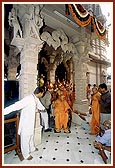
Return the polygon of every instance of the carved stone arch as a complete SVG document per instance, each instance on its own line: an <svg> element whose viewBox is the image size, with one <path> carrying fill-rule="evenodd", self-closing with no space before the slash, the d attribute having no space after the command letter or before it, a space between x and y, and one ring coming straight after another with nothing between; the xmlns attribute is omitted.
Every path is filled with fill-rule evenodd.
<svg viewBox="0 0 115 168"><path fill-rule="evenodd" d="M49 74L52 74L50 75L55 76L55 72L57 68L60 64L63 64L66 69L66 75L65 75L68 80L72 79L73 82L73 74L74 73L70 72L70 65L67 64L67 61L68 63L70 59L74 57L74 55L76 56L77 51L76 47L73 43L69 41L69 39L64 31L60 28L58 28L58 29L51 32L50 33L48 32L47 31L42 33L40 37L44 42L48 46L52 48L53 48L52 53L49 54L50 59L48 63L45 58L42 58L42 60L44 63L46 67L48 67Z"/></svg>

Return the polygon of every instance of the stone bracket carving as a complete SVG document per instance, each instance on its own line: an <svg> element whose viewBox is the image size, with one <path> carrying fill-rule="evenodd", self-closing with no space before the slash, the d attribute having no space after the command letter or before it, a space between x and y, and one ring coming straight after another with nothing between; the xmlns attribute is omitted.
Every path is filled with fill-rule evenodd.
<svg viewBox="0 0 115 168"><path fill-rule="evenodd" d="M47 32L43 32L40 37L41 37L42 40L46 42L47 42L48 45L53 47L55 50L56 50L60 45L64 53L69 53L76 54L77 52L75 45L73 43L69 42L68 38L64 32L63 29L59 28L61 29L57 29L57 30L52 32L52 34L51 34Z"/></svg>

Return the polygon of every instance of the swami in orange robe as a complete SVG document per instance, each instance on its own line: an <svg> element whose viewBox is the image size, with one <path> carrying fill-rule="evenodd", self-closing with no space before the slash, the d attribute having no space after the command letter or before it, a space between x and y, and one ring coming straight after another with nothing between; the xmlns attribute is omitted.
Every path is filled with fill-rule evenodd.
<svg viewBox="0 0 115 168"><path fill-rule="evenodd" d="M95 135L99 133L100 121L100 102L99 104L101 94L98 92L98 88L93 88L92 91L93 91L92 104L91 108L92 116L90 124L91 133L89 134Z"/></svg>
<svg viewBox="0 0 115 168"><path fill-rule="evenodd" d="M55 125L55 131L57 132L61 132L62 127L64 129L64 133L69 133L67 124L68 122L68 109L70 109L70 107L65 99L64 95L59 95L59 96L55 102L53 104L54 113Z"/></svg>

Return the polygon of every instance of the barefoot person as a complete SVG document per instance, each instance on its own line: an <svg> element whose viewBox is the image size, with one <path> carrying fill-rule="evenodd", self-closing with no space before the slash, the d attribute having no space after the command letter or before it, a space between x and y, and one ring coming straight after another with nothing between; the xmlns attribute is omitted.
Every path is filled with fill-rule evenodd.
<svg viewBox="0 0 115 168"><path fill-rule="evenodd" d="M25 97L19 101L9 106L4 109L4 115L6 115L12 112L17 110L21 110L20 116L20 120L19 124L18 133L20 135L21 141L21 151L24 158L24 159L31 160L33 157L29 154L37 149L35 147L34 144L34 139L33 141L34 133L35 115L36 109L38 109L44 111L46 110L44 106L41 103L39 99L39 98L43 96L44 90L41 88L39 88L37 87L34 92L30 95Z"/></svg>

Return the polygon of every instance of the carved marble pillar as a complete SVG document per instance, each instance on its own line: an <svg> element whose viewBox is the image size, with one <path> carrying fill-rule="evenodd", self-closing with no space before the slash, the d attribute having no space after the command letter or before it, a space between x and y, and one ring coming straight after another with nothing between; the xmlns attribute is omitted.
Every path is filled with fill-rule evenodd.
<svg viewBox="0 0 115 168"><path fill-rule="evenodd" d="M74 109L78 109L76 110L83 112L88 112L88 102L86 98L86 84L87 80L85 70L85 65L86 67L85 63L79 62L77 60L75 61L74 59L74 67L75 73L74 77L75 83L75 96ZM80 125L82 124L82 122L80 118L75 114L73 113L72 121Z"/></svg>
<svg viewBox="0 0 115 168"><path fill-rule="evenodd" d="M84 64L86 63L79 62L79 64L76 60L76 62L73 62L78 66L75 66L75 85L76 95L76 99L75 103L78 110L81 111L87 112L88 108L85 107L87 107L86 92L86 80L87 82L85 71L84 73L85 69L84 71L86 65Z"/></svg>
<svg viewBox="0 0 115 168"><path fill-rule="evenodd" d="M38 73L37 70L38 58L38 54L43 46L43 40L42 42L39 36L39 30L43 24L37 25L35 22L35 17L34 13L33 13L36 8L34 5L19 5L14 7L18 10L18 16L21 22L22 28L23 26L23 36L22 38L14 37L11 44L19 48L21 54L20 55L20 61L21 67L19 81L19 99L21 99L34 91L37 86L37 77ZM36 121L34 135L34 141L36 147L41 141L41 133L40 118L38 113L36 116ZM37 15L37 19L39 19L40 18L42 23L43 20Z"/></svg>
<svg viewBox="0 0 115 168"><path fill-rule="evenodd" d="M86 98L86 87L87 79L86 75L87 69L88 54L88 50L89 50L86 43L84 41L80 40L76 43L77 53L74 57L73 59L74 73L75 71L74 75L75 89L75 98L74 109L78 109L76 110L83 112L88 112L88 102ZM73 114L73 122L80 124L81 124L81 121L77 115Z"/></svg>
<svg viewBox="0 0 115 168"><path fill-rule="evenodd" d="M37 77L38 73L37 71L38 57L38 53L41 49L42 48L41 41L38 39L36 39L29 37L27 38L26 38L24 42L24 46L21 52L20 60L21 68L19 82L19 87L20 99L33 92L34 90L37 86ZM36 115L36 122L34 132L34 139L35 147L39 148L38 147L38 146L41 142L41 132L40 117L38 112Z"/></svg>
<svg viewBox="0 0 115 168"><path fill-rule="evenodd" d="M37 71L38 57L38 53L40 50L42 46L40 48L41 43L42 42L38 40L30 37L29 37L25 39L24 47L21 53L20 60L21 67L20 76L19 84L20 88L20 98L22 98L31 93L32 93L37 86L37 76L38 72Z"/></svg>

